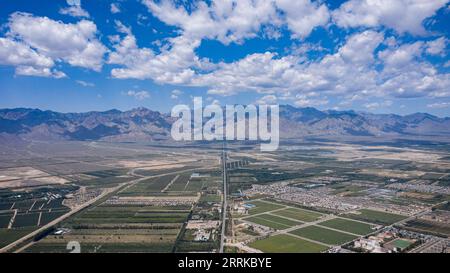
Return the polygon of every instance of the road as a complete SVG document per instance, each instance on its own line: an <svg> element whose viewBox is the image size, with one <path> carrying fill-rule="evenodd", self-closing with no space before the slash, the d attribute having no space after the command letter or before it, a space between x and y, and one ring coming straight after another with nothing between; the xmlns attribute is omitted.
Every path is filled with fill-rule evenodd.
<svg viewBox="0 0 450 273"><path fill-rule="evenodd" d="M225 235L226 224L227 206L227 173L226 160L227 158L226 145L225 141L224 141L222 153L222 159L223 189L223 199L222 216L222 220L221 237L219 253L223 253L224 249Z"/></svg>

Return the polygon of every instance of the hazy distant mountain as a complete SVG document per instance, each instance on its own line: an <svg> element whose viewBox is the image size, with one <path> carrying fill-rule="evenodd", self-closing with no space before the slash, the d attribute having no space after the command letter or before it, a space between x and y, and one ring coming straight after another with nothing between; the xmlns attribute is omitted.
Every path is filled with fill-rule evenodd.
<svg viewBox="0 0 450 273"><path fill-rule="evenodd" d="M60 113L35 109L17 108L0 110L0 139L10 139L17 136L21 139L50 140L94 140L117 141L150 141L170 139L170 129L174 119L168 115L144 108L139 108L128 111L111 110L103 112L71 113ZM319 137L373 136L400 137L404 136L439 137L450 137L450 118L441 118L428 114L420 113L404 116L389 114L373 114L350 111L320 111L314 108L298 108L284 104L280 109L280 138L294 138L310 136Z"/></svg>

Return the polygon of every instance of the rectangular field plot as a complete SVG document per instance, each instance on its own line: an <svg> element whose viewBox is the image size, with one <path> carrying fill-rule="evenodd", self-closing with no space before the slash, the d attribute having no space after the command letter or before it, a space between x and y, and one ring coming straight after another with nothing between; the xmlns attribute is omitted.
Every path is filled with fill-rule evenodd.
<svg viewBox="0 0 450 273"><path fill-rule="evenodd" d="M59 210L61 211L43 212L42 213L40 221L40 226L41 226L45 225L68 212L68 210Z"/></svg>
<svg viewBox="0 0 450 273"><path fill-rule="evenodd" d="M395 214L378 211L366 209L360 209L357 214L353 213L345 214L345 217L360 220L374 223L378 224L389 225L407 218L406 216Z"/></svg>
<svg viewBox="0 0 450 273"><path fill-rule="evenodd" d="M136 178L134 178L129 176L123 175L125 176L108 177L100 178L100 177L92 179L77 181L76 184L80 186L85 186L91 188L105 188L112 187L116 186L121 183L130 181L132 180Z"/></svg>
<svg viewBox="0 0 450 273"><path fill-rule="evenodd" d="M213 242L202 242L186 241L182 241L178 243L177 242L176 251L176 252L180 253L189 252L210 252L213 250L218 248L218 246Z"/></svg>
<svg viewBox="0 0 450 273"><path fill-rule="evenodd" d="M0 203L0 211L3 210L10 210L10 209L14 203L12 202L9 202L5 203Z"/></svg>
<svg viewBox="0 0 450 273"><path fill-rule="evenodd" d="M91 224L116 223L183 223L187 218L189 211L186 207L183 207L178 209L174 208L160 207L160 208L140 206L128 206L124 207L110 206L100 206L93 209L82 213L71 221L78 224Z"/></svg>
<svg viewBox="0 0 450 273"><path fill-rule="evenodd" d="M51 200L44 204L45 205L41 208L44 209L53 209L51 210L58 209L66 209L67 207L66 208L63 204L62 206L63 199L61 198L57 199Z"/></svg>
<svg viewBox="0 0 450 273"><path fill-rule="evenodd" d="M7 228L9 224L11 218L13 214L11 213L3 213L1 214L0 215L0 229L3 228Z"/></svg>
<svg viewBox="0 0 450 273"><path fill-rule="evenodd" d="M249 214L252 215L266 212L271 211L278 209L285 207L284 206L273 203L265 202L256 200L248 203L249 204L256 206L254 207L249 210Z"/></svg>
<svg viewBox="0 0 450 273"><path fill-rule="evenodd" d="M145 229L136 228L134 229L78 229L68 234L61 236L49 235L26 251L29 252L67 252L66 247L67 243L71 241L76 241L80 242L81 248L81 252L170 252L173 248L179 229L175 228Z"/></svg>
<svg viewBox="0 0 450 273"><path fill-rule="evenodd" d="M18 209L20 211L25 211L31 208L31 207L35 201L33 200L27 200L23 201L19 201L15 202L13 208L11 209Z"/></svg>
<svg viewBox="0 0 450 273"><path fill-rule="evenodd" d="M63 235L50 235L37 243L27 250L29 252L68 252L64 246L70 241L79 241L81 245L81 252L172 252L174 248L176 240L182 226L190 212L190 207L184 206L163 207L149 206L125 206L101 205L92 209L84 211L75 217L63 223L63 226L69 228L70 232Z"/></svg>
<svg viewBox="0 0 450 273"><path fill-rule="evenodd" d="M312 211L308 211L303 209L291 208L286 208L288 209L280 210L272 213L274 214L286 217L304 222L310 222L314 221L318 219L322 216L322 214Z"/></svg>
<svg viewBox="0 0 450 273"><path fill-rule="evenodd" d="M167 191L172 192L172 191L177 192L181 192L186 190L187 184L189 180L190 176L190 174L182 174L184 175L175 176L177 177L167 189Z"/></svg>
<svg viewBox="0 0 450 273"><path fill-rule="evenodd" d="M155 193L161 193L166 187L176 176L177 175L168 175L154 178L150 178L139 183L135 185L120 193L120 195L125 196L146 196L151 195Z"/></svg>
<svg viewBox="0 0 450 273"><path fill-rule="evenodd" d="M151 243L110 243L106 242L90 243L80 242L80 248L81 253L163 253L170 252L173 248L173 243L157 243L159 242ZM57 243L53 242L49 243L45 241L41 241L28 248L23 252L28 253L68 253L71 251L67 249L67 243L70 241L60 240L63 242Z"/></svg>
<svg viewBox="0 0 450 273"><path fill-rule="evenodd" d="M191 191L196 192L201 191L201 190L203 186L204 182L205 181L196 179L192 180L193 179L189 180L187 184L186 185L185 191Z"/></svg>
<svg viewBox="0 0 450 273"><path fill-rule="evenodd" d="M310 226L302 228L289 232L295 235L313 240L327 244L334 245L339 245L350 241L358 237L355 236L320 227L316 226Z"/></svg>
<svg viewBox="0 0 450 273"><path fill-rule="evenodd" d="M445 223L441 223L432 221L418 219L416 220L412 220L405 223L405 227L408 229L419 232L423 232L428 233L439 235L450 236L450 225Z"/></svg>
<svg viewBox="0 0 450 273"><path fill-rule="evenodd" d="M245 218L246 221L252 222L257 224L266 226L271 228L280 230L292 227L293 226L301 224L301 222L295 221L280 217L268 214L261 214L261 215Z"/></svg>
<svg viewBox="0 0 450 273"><path fill-rule="evenodd" d="M267 253L318 253L326 250L328 248L322 245L307 241L293 236L283 234L269 237L265 239L260 240L250 243L249 246Z"/></svg>
<svg viewBox="0 0 450 273"><path fill-rule="evenodd" d="M370 233L373 232L372 226L371 225L349 220L338 218L334 219L333 219L323 222L322 221L319 225L348 232L360 235L365 235Z"/></svg>
<svg viewBox="0 0 450 273"><path fill-rule="evenodd" d="M37 226L38 221L39 217L39 213L26 213L24 214L17 214L16 216L12 227L14 228L23 227L30 227Z"/></svg>
<svg viewBox="0 0 450 273"><path fill-rule="evenodd" d="M29 228L28 226L28 228L8 229L0 229L0 248L1 248L15 241L28 234L34 230L34 228Z"/></svg>

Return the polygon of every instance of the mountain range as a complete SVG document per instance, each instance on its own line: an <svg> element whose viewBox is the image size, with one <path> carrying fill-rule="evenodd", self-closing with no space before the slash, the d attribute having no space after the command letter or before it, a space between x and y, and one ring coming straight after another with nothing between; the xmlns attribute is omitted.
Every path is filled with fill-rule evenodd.
<svg viewBox="0 0 450 273"><path fill-rule="evenodd" d="M18 138L24 140L95 140L125 142L134 141L148 141L171 140L170 134L171 126L175 119L166 114L144 108L138 108L127 111L112 110L101 112L71 113L62 113L25 108L16 108L14 109L0 109L0 135L2 139ZM425 113L419 113L403 116L392 114L374 114L351 111L321 111L311 107L299 108L288 105L280 105L280 139L292 139L306 137L341 138L350 137L384 137L399 138L403 137L440 138L450 138L450 117L441 118Z"/></svg>

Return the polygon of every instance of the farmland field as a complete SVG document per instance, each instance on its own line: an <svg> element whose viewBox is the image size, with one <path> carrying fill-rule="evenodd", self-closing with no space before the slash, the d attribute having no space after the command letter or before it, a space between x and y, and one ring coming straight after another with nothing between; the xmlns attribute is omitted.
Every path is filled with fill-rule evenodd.
<svg viewBox="0 0 450 273"><path fill-rule="evenodd" d="M63 215L67 213L69 211L65 210L61 210L57 211L47 212L42 212L42 214L40 222L40 226L46 225L46 224Z"/></svg>
<svg viewBox="0 0 450 273"><path fill-rule="evenodd" d="M316 212L304 210L302 209L292 208L288 208L286 209L277 211L272 214L274 214L282 216L301 221L306 222L310 222L314 221L318 219L323 215L321 214Z"/></svg>
<svg viewBox="0 0 450 273"><path fill-rule="evenodd" d="M27 213L25 214L17 214L17 215L13 224L14 229L15 228L20 227L26 227L37 226L39 215L39 213Z"/></svg>
<svg viewBox="0 0 450 273"><path fill-rule="evenodd" d="M336 229L356 234L363 235L373 232L372 226L368 224L366 224L359 222L348 220L340 218L335 218L337 219L333 219L323 222L322 221L319 225Z"/></svg>
<svg viewBox="0 0 450 273"><path fill-rule="evenodd" d="M395 214L378 211L366 209L362 209L358 211L358 214L353 214L355 213L349 214L345 214L344 217L346 217L359 220L371 222L373 223L389 225L407 218L406 216Z"/></svg>
<svg viewBox="0 0 450 273"><path fill-rule="evenodd" d="M245 218L246 221L254 222L254 223L270 227L270 228L279 229L279 230L288 228L297 225L301 224L301 222L291 220L273 215L269 214L260 214L262 215L252 216L254 217Z"/></svg>
<svg viewBox="0 0 450 273"><path fill-rule="evenodd" d="M5 246L9 244L31 232L35 229L34 228L26 227L25 228L9 229L0 229L0 248Z"/></svg>
<svg viewBox="0 0 450 273"><path fill-rule="evenodd" d="M142 181L135 185L122 192L121 191L121 195L126 196L146 196L151 195L156 192L160 192L177 176L175 175L165 175L167 176L163 176L154 178L150 178L146 180Z"/></svg>
<svg viewBox="0 0 450 273"><path fill-rule="evenodd" d="M449 236L450 236L450 228L448 224L418 219L420 220L414 220L408 221L405 225L407 228L416 231L423 232L440 235Z"/></svg>
<svg viewBox="0 0 450 273"><path fill-rule="evenodd" d="M271 211L278 209L285 207L284 206L272 203L265 202L259 201L253 201L248 203L256 206L255 207L250 209L249 212L250 215L252 215L266 212Z"/></svg>
<svg viewBox="0 0 450 273"><path fill-rule="evenodd" d="M3 228L7 228L11 218L13 214L11 213L4 213L0 214L0 229Z"/></svg>
<svg viewBox="0 0 450 273"><path fill-rule="evenodd" d="M320 227L316 226L310 226L302 228L289 232L295 235L313 240L327 244L334 245L339 245L352 240L357 237L351 235Z"/></svg>
<svg viewBox="0 0 450 273"><path fill-rule="evenodd" d="M284 234L280 235L277 235L253 242L249 244L250 247L261 250L261 251L271 253L316 253L324 251L328 248L322 245L303 240L299 238Z"/></svg>

